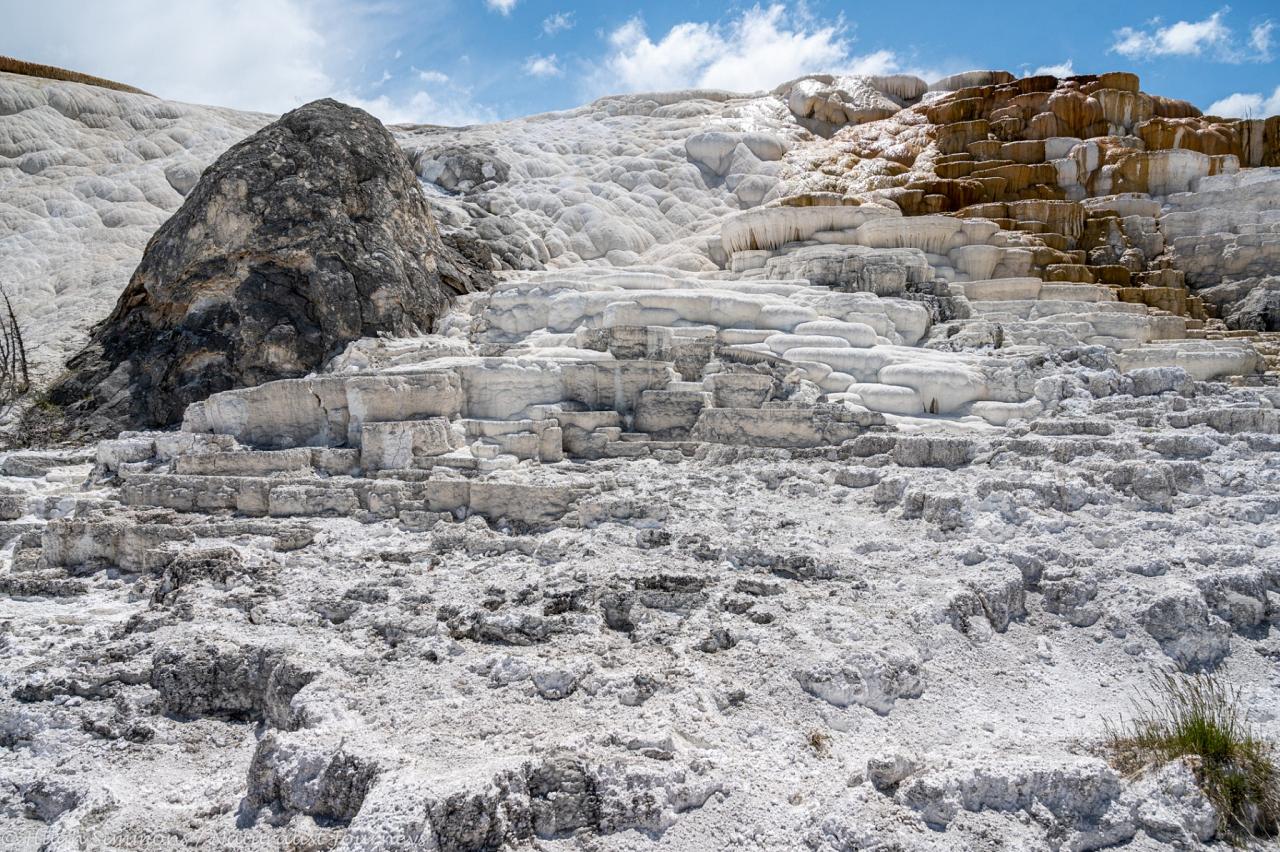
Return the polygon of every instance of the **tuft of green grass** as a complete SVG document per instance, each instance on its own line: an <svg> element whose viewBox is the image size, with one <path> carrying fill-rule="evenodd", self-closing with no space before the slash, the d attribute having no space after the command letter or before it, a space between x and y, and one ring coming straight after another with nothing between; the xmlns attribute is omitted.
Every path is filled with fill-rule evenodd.
<svg viewBox="0 0 1280 852"><path fill-rule="evenodd" d="M1221 836L1234 843L1252 836L1274 836L1280 828L1280 771L1273 744L1255 734L1241 701L1241 691L1210 674L1182 675L1167 673L1154 678L1151 694L1136 703L1133 719L1106 723L1106 750L1113 765L1130 776L1168 761L1190 757L1194 759L1198 784L1219 812Z"/></svg>

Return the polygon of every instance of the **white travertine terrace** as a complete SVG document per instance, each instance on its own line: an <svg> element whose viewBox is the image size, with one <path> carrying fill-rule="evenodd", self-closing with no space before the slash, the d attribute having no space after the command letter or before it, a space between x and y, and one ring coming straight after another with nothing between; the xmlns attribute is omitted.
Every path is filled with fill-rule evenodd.
<svg viewBox="0 0 1280 852"><path fill-rule="evenodd" d="M415 458L415 465L495 469L528 460L555 461L567 456L623 455L644 450L646 441L701 441L813 447L882 422L915 429L937 420L977 431L1035 417L1050 402L1037 382L1046 374L1017 359L1057 347L1100 346L1112 351L1124 370L1176 366L1198 379L1253 372L1259 357L1246 343L1198 341L1146 344L1182 338L1181 318L1152 315L1145 306L1118 302L1108 288L1019 277L948 282L926 261L947 245L996 235L986 224L939 217L922 221L886 215L867 220L877 228L868 237L893 259L914 248L961 312L973 319L952 321L949 326L999 327L1015 344L1009 352L957 351L928 345L933 323L925 303L905 298L905 280L891 296L842 291L800 280L776 280L756 273L682 273L660 268L570 270L514 274L487 293L464 296L442 324L438 343L415 347L397 341L382 344L401 354L378 357L364 344L335 362L332 374L218 394L188 411L185 430L227 436L254 448L363 446L371 423L398 423L402 449L388 456L383 437L361 464L372 473L393 458ZM819 423L826 411L841 411L850 429L832 432ZM761 388L731 400L728 388ZM452 439L437 439L442 423L451 424ZM853 241L866 222L844 232ZM435 452L413 451L425 441ZM414 421L426 432L414 438Z"/></svg>
<svg viewBox="0 0 1280 852"><path fill-rule="evenodd" d="M1183 315L1181 274L1235 304L1277 269L1276 168L1241 168L1222 155L1158 154L1126 170L1104 162L1108 144L1141 151L1131 131L1152 102L1107 85L1092 99L1111 141L1072 137L974 143L1012 181L1026 166L1074 201L1019 197L953 216L888 192L940 165L965 171L940 123L901 105L929 108L959 89L1014 82L1006 72L969 72L928 86L912 78L810 77L755 96L704 91L618 96L572 111L471 128L395 127L444 228L482 239L498 258L497 286L459 299L430 335L355 340L316 374L218 393L189 407L179 430L124 433L93 446L0 454L0 844L24 848L429 849L770 850L1213 849L1220 824L1188 760L1131 775L1083 754L1154 672L1223 670L1264 736L1275 740L1280 395L1260 347ZM53 369L114 302L150 233L214 154L266 119L0 74L0 277ZM1097 245L1069 264L1058 249L1091 229ZM852 135L884 155L843 162ZM1141 273L1140 302L1114 281Z"/></svg>
<svg viewBox="0 0 1280 852"><path fill-rule="evenodd" d="M796 118L806 122L810 129L829 135L831 131L848 124L856 124L890 117L906 105L918 101L929 87L921 79L907 75L870 76L856 75L812 75L778 87L776 93L785 95L788 108Z"/></svg>

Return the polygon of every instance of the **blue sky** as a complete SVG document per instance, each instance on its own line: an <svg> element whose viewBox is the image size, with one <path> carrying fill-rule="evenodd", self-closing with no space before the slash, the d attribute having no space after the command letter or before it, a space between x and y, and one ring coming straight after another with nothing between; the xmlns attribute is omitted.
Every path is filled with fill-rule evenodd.
<svg viewBox="0 0 1280 852"><path fill-rule="evenodd" d="M174 99L278 112L319 96L333 96L365 106L387 121L468 123L573 107L603 94L696 86L750 90L769 88L799 74L817 72L913 73L929 78L973 68L1003 68L1018 73L1090 73L1120 69L1138 72L1146 90L1235 114L1280 114L1280 6L1273 2L1199 3L1107 3L1041 16L1042 4L1027 3L1025 12L1010 15L1011 3L713 2L702 0L591 3L566 0L374 0L344 4L329 0L187 0L181 3L139 0L92 4L60 0L0 0L7 26L0 34L0 52L111 77Z"/></svg>

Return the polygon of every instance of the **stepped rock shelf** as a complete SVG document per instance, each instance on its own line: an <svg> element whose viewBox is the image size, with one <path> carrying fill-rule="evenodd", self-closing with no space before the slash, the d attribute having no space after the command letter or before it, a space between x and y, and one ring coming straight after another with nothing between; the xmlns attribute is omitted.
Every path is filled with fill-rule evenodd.
<svg viewBox="0 0 1280 852"><path fill-rule="evenodd" d="M1229 121L1142 91L1133 74L1026 78L980 70L929 83L916 78L813 75L755 95L700 91L614 96L575 110L477 127L379 126L370 116L324 101L274 119L63 82L0 74L0 269L53 375L86 340L110 358L72 357L64 383L110 438L0 453L0 846L23 849L650 850L1210 850L1226 838L1191 762L1174 761L1131 776L1113 769L1099 743L1156 671L1212 672L1236 686L1262 737L1280 737L1280 381L1280 119ZM290 174L334 229L291 220ZM183 241L183 231L225 228L233 210L235 240ZM237 195L236 169L261 167L254 190ZM252 317L252 335L235 338L221 317ZM182 258L217 256L214 281ZM182 276L151 275L173 256Z"/></svg>

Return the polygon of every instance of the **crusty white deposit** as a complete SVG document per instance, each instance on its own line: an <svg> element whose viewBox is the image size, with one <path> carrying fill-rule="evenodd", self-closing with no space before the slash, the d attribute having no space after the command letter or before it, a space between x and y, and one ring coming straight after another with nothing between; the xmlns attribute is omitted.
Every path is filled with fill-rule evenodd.
<svg viewBox="0 0 1280 852"><path fill-rule="evenodd" d="M1203 384L1135 398L1118 375L1077 370L1081 391L1057 418L992 439L918 439L808 452L710 447L696 456L590 462L591 491L562 522L532 534L473 519L422 526L343 519L218 520L98 503L114 494L79 490L86 464L19 481L41 498L10 528L76 545L114 535L115 563L139 564L162 537L181 539L181 562L153 572L141 567L50 571L4 602L4 826L13 836L96 848L265 847L371 849L436 847L383 845L391 832L434 831L442 849L491 848L468 838L492 821L529 819L528 773L564 765L591 778L585 791L561 794L559 816L531 831L546 848L640 849L1093 848L1118 843L1151 849L1213 826L1202 799L1180 776L1164 785L1122 780L1093 754L1106 720L1124 711L1151 674L1179 662L1217 669L1241 688L1264 733L1279 734L1274 619L1280 550L1275 436L1231 432L1254 404L1275 420L1262 395ZM348 783L316 782L340 760ZM1176 427L1208 416L1224 428ZM351 766L370 775L351 793Z"/></svg>
<svg viewBox="0 0 1280 852"><path fill-rule="evenodd" d="M0 457L0 846L19 849L664 850L1196 849L1214 841L1218 818L1182 762L1123 778L1100 751L1103 733L1163 670L1214 671L1238 688L1262 735L1280 736L1277 619L1280 567L1280 391L1247 341L1191 338L1183 318L1117 300L1108 287L1041 280L1015 235L986 220L903 216L892 205L768 206L788 192L785 154L823 124L884 119L925 90L908 79L810 80L773 94L634 96L488 128L398 130L444 226L488 239L508 271L493 292L464 297L431 337L357 342L318 375L219 394L189 408L181 430ZM0 257L42 341L69 340L107 312L154 226L179 204L187 171L267 119L0 75L8 160L1 211ZM1271 224L1263 199L1274 169L1196 179L1238 217L1183 197L1137 205L1153 223L1168 205L1241 245ZM70 120L95 152L159 132L172 142L97 161L72 155ZM56 282L72 256L104 276ZM54 209L71 196L82 214L61 222Z"/></svg>

